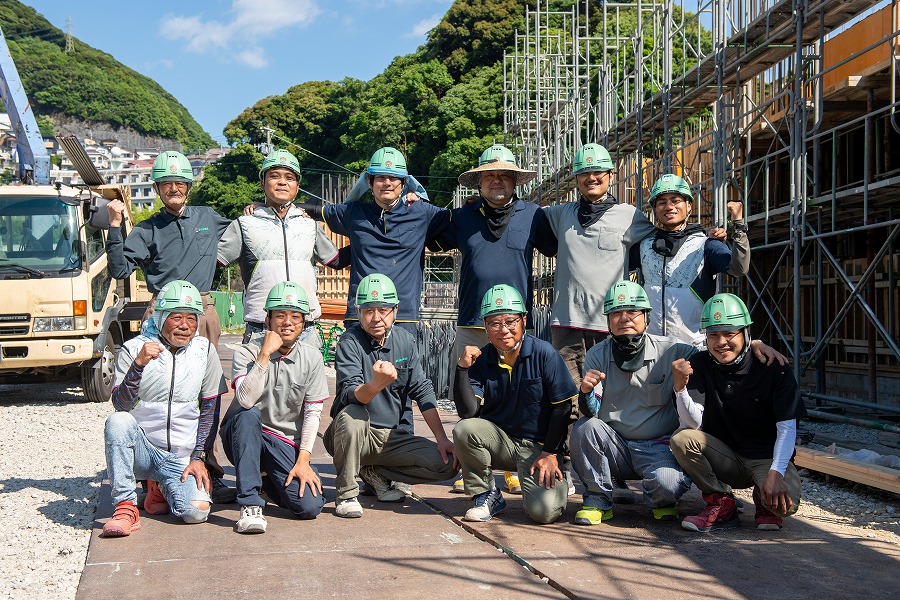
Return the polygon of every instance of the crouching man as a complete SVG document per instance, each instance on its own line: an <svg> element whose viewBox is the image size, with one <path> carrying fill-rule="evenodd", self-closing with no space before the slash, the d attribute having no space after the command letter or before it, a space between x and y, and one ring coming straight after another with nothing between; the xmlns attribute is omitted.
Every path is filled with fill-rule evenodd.
<svg viewBox="0 0 900 600"><path fill-rule="evenodd" d="M347 329L340 339L336 351L336 397L331 410L332 421L323 438L326 449L333 457L336 470L336 515L345 518L362 517L362 508L358 500L359 488L356 479L357 472L382 502L401 502L406 495L395 482L410 484L448 480L456 474L453 445L444 432L431 382L425 377L413 335L394 324L399 302L395 286L387 276L375 273L362 278L356 291L356 304L360 323ZM426 423L434 435L437 443L413 434L412 401L417 404Z"/></svg>
<svg viewBox="0 0 900 600"><path fill-rule="evenodd" d="M502 494L495 486L492 468L518 472L526 514L537 523L551 523L561 516L567 503L567 484L556 484L563 479L558 452L567 435L572 402L577 393L573 380L561 356L550 344L525 333L526 319L525 304L518 290L502 283L489 289L482 299L481 314L489 342L483 349L467 345L458 361L454 388L454 401L461 419L454 428L454 445L462 470L466 494L474 496L474 506L466 512L464 519L470 521L488 521L507 506Z"/></svg>
<svg viewBox="0 0 900 600"><path fill-rule="evenodd" d="M315 519L325 505L318 470L310 462L323 404L328 397L327 381L320 350L298 340L304 331L305 319L310 310L306 292L300 284L288 281L277 284L269 291L265 304L265 335L239 347L233 356L233 383L236 398L224 417L221 436L227 457L235 465L240 513L236 527L237 533L264 533L268 524L262 512L266 502L260 495L261 490L275 504L288 510L299 519Z"/></svg>
<svg viewBox="0 0 900 600"><path fill-rule="evenodd" d="M739 519L732 490L753 487L753 501L756 506L755 523L759 530L781 530L783 517L796 513L800 502L801 482L793 462L797 420L806 414L792 370L781 364L765 364L752 359L749 351L751 318L742 300L730 293L714 295L705 305L701 315L701 328L705 329L707 350L687 359L672 362L676 406L683 427L671 438L671 452L702 493L707 506L699 515L686 517L682 522L683 528L700 532L737 527Z"/></svg>
<svg viewBox="0 0 900 600"><path fill-rule="evenodd" d="M136 478L150 480L144 507L147 514L163 514L169 511L187 523L206 522L210 506L210 479L205 466L207 441L215 438L220 397L227 390L217 353L206 338L196 335L199 317L205 309L198 289L186 281L177 280L164 285L159 291L152 314L144 323L141 334L125 343L117 355L112 402L117 412L107 418L104 432L108 473L115 512L103 528L104 537L124 537L140 528L135 489Z"/></svg>

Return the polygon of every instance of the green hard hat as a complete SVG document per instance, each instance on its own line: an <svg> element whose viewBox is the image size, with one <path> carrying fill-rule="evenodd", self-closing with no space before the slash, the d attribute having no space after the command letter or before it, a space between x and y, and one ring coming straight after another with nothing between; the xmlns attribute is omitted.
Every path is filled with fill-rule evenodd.
<svg viewBox="0 0 900 600"><path fill-rule="evenodd" d="M366 171L368 175L386 175L404 178L408 175L406 160L398 149L391 147L383 147L376 151L372 156L368 167Z"/></svg>
<svg viewBox="0 0 900 600"><path fill-rule="evenodd" d="M573 162L573 171L576 175L582 173L600 171L611 171L615 169L609 153L606 148L598 144L591 143L583 146L576 151Z"/></svg>
<svg viewBox="0 0 900 600"><path fill-rule="evenodd" d="M301 176L299 162L296 156L286 150L278 149L267 155L262 164L259 174L261 180L263 180L265 172L270 169L276 167L286 168L294 172L298 178Z"/></svg>
<svg viewBox="0 0 900 600"><path fill-rule="evenodd" d="M664 174L657 180L652 188L649 201L654 206L657 196L667 193L676 193L682 196L689 202L693 202L694 198L690 188L683 178L673 174Z"/></svg>
<svg viewBox="0 0 900 600"><path fill-rule="evenodd" d="M623 280L614 284L607 292L604 303L604 314L627 310L638 310L649 312L652 310L648 297L644 289L637 283L627 280Z"/></svg>
<svg viewBox="0 0 900 600"><path fill-rule="evenodd" d="M526 314L526 307L521 295L514 287L504 284L500 284L492 287L486 292L483 298L481 306L481 318L483 319L489 316L499 314Z"/></svg>
<svg viewBox="0 0 900 600"><path fill-rule="evenodd" d="M750 325L752 320L747 307L741 299L735 295L728 293L721 293L715 295L708 300L702 309L700 327L707 332L722 331L732 331L742 329Z"/></svg>
<svg viewBox="0 0 900 600"><path fill-rule="evenodd" d="M390 278L385 275L379 273L375 273L367 276L362 279L357 287L356 300L356 305L359 307L374 308L379 307L393 307L399 305L399 298L394 284Z"/></svg>
<svg viewBox="0 0 900 600"><path fill-rule="evenodd" d="M308 298L305 289L300 285L291 281L286 281L277 284L271 289L266 299L265 308L266 312L277 310L286 310L308 314L310 313Z"/></svg>
<svg viewBox="0 0 900 600"><path fill-rule="evenodd" d="M154 306L154 311L177 312L186 312L201 315L204 311L204 305L200 293L196 287L189 282L181 280L174 280L164 285L159 291Z"/></svg>
<svg viewBox="0 0 900 600"><path fill-rule="evenodd" d="M176 151L165 151L157 156L153 164L151 172L151 178L154 182L173 181L178 181L190 183L193 182L193 170L191 165L187 158L181 153Z"/></svg>
<svg viewBox="0 0 900 600"><path fill-rule="evenodd" d="M481 155L479 159L479 166L497 162L516 163L515 155L506 147L498 144L494 144L485 150Z"/></svg>

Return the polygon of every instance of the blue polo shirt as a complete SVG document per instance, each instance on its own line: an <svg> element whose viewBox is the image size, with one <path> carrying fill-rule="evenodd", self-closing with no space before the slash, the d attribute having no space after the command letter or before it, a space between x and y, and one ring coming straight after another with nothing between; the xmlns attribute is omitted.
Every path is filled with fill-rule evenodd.
<svg viewBox="0 0 900 600"><path fill-rule="evenodd" d="M542 443L546 436L553 405L572 400L577 396L577 389L566 365L559 353L547 342L526 334L523 339L518 359L511 369L499 364L499 355L494 346L489 344L481 349L482 353L468 371L474 394L484 402L477 417L491 421L513 438L526 439Z"/></svg>
<svg viewBox="0 0 900 600"><path fill-rule="evenodd" d="M546 256L555 256L557 252L557 239L543 210L533 203L516 200L510 222L498 240L488 231L482 199L453 210L451 223L445 234L436 239L443 249L459 249L462 256L459 291L458 326L469 327L483 327L480 315L481 302L485 293L493 286L499 284L511 285L524 296L529 313L532 306L533 292L532 267L535 247Z"/></svg>
<svg viewBox="0 0 900 600"><path fill-rule="evenodd" d="M351 246L350 281L346 319L358 319L355 304L356 290L363 277L373 273L380 273L389 277L395 284L399 298L398 321L418 321L423 282L425 242L439 235L449 226L450 211L422 201L408 205L401 200L398 204L386 213L374 202L356 202L325 206L323 212L324 221L334 232L349 237Z"/></svg>

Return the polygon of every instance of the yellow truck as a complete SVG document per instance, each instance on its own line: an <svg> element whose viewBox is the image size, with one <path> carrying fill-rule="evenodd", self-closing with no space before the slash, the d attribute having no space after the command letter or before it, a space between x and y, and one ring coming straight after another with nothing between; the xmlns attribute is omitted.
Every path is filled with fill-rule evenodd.
<svg viewBox="0 0 900 600"><path fill-rule="evenodd" d="M128 187L111 185L79 189L63 186L37 185L0 185L0 383L32 382L37 377L59 377L78 372L87 401L101 402L109 400L113 378L115 352L124 341L137 334L141 319L149 303L150 295L134 275L125 280L115 281L109 274L105 249L106 230L98 226L106 217L105 203L119 197L130 207ZM130 209L126 213L126 231L131 226Z"/></svg>

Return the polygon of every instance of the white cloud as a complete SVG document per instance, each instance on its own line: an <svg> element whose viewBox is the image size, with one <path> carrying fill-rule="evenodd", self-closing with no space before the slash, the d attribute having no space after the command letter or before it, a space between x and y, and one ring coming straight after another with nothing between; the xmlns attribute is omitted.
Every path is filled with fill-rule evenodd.
<svg viewBox="0 0 900 600"><path fill-rule="evenodd" d="M435 14L430 17L424 19L413 25L412 30L407 35L410 37L423 37L441 21L443 14Z"/></svg>
<svg viewBox="0 0 900 600"><path fill-rule="evenodd" d="M165 38L175 41L183 41L185 50L200 54L223 53L252 68L263 68L269 64L261 42L283 29L298 29L310 25L321 12L315 0L267 0L264 10L256 0L232 0L230 20L204 20L203 16L183 16L171 15L164 17L160 25L160 32Z"/></svg>

